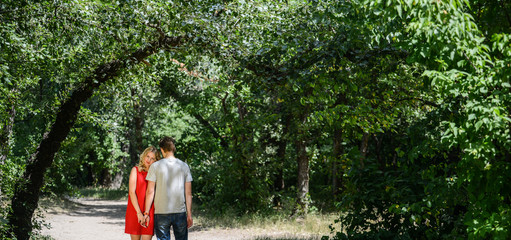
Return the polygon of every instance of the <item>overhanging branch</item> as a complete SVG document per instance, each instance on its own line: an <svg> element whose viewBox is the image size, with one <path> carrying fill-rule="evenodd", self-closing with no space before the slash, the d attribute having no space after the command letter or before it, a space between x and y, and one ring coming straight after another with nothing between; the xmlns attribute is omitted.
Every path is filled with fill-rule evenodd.
<svg viewBox="0 0 511 240"><path fill-rule="evenodd" d="M125 57L119 58L103 64L97 67L73 92L70 97L66 99L57 112L56 118L49 131L44 134L42 139L34 154L29 158L22 180L16 184L14 194L12 200L12 211L8 217L11 227L17 238L22 240L28 239L32 230L32 218L38 202L40 190L44 182L44 174L53 162L54 156L69 133L77 118L81 104L91 97L94 90L107 81L118 76L121 70L126 68L139 62L146 62L143 60L162 49L169 50L182 44L186 38L182 36L170 37L162 36L157 40L150 43L146 46L137 50Z"/></svg>

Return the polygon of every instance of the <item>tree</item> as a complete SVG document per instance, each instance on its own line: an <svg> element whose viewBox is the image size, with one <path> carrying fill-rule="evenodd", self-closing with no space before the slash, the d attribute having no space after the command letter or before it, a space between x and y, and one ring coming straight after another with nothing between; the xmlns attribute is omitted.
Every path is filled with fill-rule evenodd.
<svg viewBox="0 0 511 240"><path fill-rule="evenodd" d="M491 30L480 28L488 18L484 16L494 3L469 5L467 1L439 1L434 4L426 1L382 2L362 1L354 3L367 20L374 19L384 31L374 35L376 41L387 41L394 46L408 52L407 65L419 65L425 69L422 76L433 100L423 101L424 115L406 120L410 129L399 137L403 143L396 148L397 171L387 172L382 177L376 169L351 174L353 197L345 205L356 204L351 213L342 218L342 222L351 222L345 235L339 233L338 238L347 237L351 239L400 235L412 238L448 238L459 237L486 238L504 238L509 235L505 226L509 225L505 210L509 206L504 200L508 194L497 179L507 179L507 174L499 171L507 166L505 146L509 146L509 137L506 132L509 127L508 109L504 108L507 98L500 94L508 92L509 76L498 67L507 61L506 34L495 34L495 29L507 29L500 26ZM387 221L371 223L360 220L370 216L379 216ZM479 25L469 12L478 13L483 24ZM400 223L398 219L411 219L406 224ZM370 233L364 233L359 230L370 228ZM484 185L497 187L480 188ZM489 174L502 177L491 178ZM493 36L484 37L485 32ZM412 149L404 152L400 149ZM390 21L379 21L386 18ZM421 177L415 176L418 171Z"/></svg>
<svg viewBox="0 0 511 240"><path fill-rule="evenodd" d="M65 99L56 114L56 117L48 132L45 133L36 151L30 158L27 163L26 169L23 175L23 181L19 181L16 185L12 201L12 212L9 216L9 220L15 234L20 239L28 239L32 229L31 219L39 198L39 192L43 184L43 178L47 168L51 166L55 153L59 150L61 142L65 139L74 123L82 103L88 99L96 88L105 82L117 76L120 71L135 64L159 50L165 47L174 47L181 43L183 37L168 37L164 35L160 35L159 39L151 42L146 45L125 55L120 55L119 58L107 61L94 69L75 89L69 97ZM82 22L73 19L77 26L65 25L65 14L62 17L64 21L50 21L48 25L41 24L42 29L51 32L52 23L58 25L63 22L64 25L60 25L64 31L68 28L79 27ZM44 19L59 9L58 6L50 6L47 8L41 8L41 15L34 14L28 16L33 17L41 17ZM30 6L25 5L10 10L12 12L21 12L28 11L34 6ZM63 13L70 13L64 11L72 11L71 7L82 7L80 5L64 7ZM15 21L16 15L11 16L13 17L6 20ZM105 7L105 5L97 4L96 7L100 8ZM89 20L95 15L82 18ZM88 13L84 11L82 17ZM27 32L31 34L35 32Z"/></svg>

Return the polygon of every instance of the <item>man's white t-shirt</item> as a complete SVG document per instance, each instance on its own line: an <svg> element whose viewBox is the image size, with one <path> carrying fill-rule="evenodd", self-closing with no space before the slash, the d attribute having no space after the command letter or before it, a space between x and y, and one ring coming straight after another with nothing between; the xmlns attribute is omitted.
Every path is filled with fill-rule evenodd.
<svg viewBox="0 0 511 240"><path fill-rule="evenodd" d="M155 182L155 196L154 198L155 214L160 214L179 213L186 212L185 195L185 182L189 182L193 181L189 167L186 163L176 158L173 157L169 158L164 158L150 165L146 180Z"/></svg>

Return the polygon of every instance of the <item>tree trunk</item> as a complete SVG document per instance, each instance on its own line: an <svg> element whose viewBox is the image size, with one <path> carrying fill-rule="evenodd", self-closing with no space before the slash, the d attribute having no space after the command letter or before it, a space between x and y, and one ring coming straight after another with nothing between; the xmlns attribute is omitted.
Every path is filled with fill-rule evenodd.
<svg viewBox="0 0 511 240"><path fill-rule="evenodd" d="M306 150L306 143L302 140L295 141L296 150L298 154L297 162L298 164L298 174L297 187L298 191L297 196L297 205L294 213L298 213L300 215L307 214L309 199L309 159Z"/></svg>
<svg viewBox="0 0 511 240"><path fill-rule="evenodd" d="M339 169L342 164L340 161L341 161L343 153L342 138L342 129L337 129L334 131L333 138L334 136L333 145L333 153L332 176L332 193L334 197L336 200L341 190L342 184L342 179L343 171Z"/></svg>
<svg viewBox="0 0 511 240"><path fill-rule="evenodd" d="M237 149L241 149L240 160L241 161L242 173L241 177L242 177L241 189L243 193L245 193L249 190L250 186L249 182L249 176L251 176L250 171L250 167L247 161L247 148L242 145L247 141L246 132L247 131L242 131L239 138L239 142L241 146L241 148L237 148ZM247 113L246 108L242 102L238 100L237 105L238 112L239 118L240 123L245 123L245 119L246 113ZM248 198L246 194L243 194L243 196L242 201ZM238 95L236 92L235 96L237 97ZM245 129L248 130L248 128Z"/></svg>
<svg viewBox="0 0 511 240"><path fill-rule="evenodd" d="M360 161L360 168L364 169L364 162L367 155L368 147L368 143L370 135L369 133L365 132L364 131L360 147L360 154L361 152Z"/></svg>
<svg viewBox="0 0 511 240"><path fill-rule="evenodd" d="M334 125L333 140L333 149L332 178L332 193L335 200L337 200L342 188L342 178L344 171L338 169L342 167L342 160L344 152L344 149L342 145L343 139L343 131L342 127L339 122ZM341 93L337 95L337 98L334 106L345 105L347 102L345 95Z"/></svg>
<svg viewBox="0 0 511 240"><path fill-rule="evenodd" d="M119 165L115 166L116 170L114 175L111 173L110 169L103 169L103 179L102 186L111 189L120 189L122 185L126 171L127 166L130 162L131 157L122 156L118 160ZM130 154L130 149L131 141L121 142L121 151L129 156ZM131 166L138 165L138 161L136 164L132 164Z"/></svg>
<svg viewBox="0 0 511 240"><path fill-rule="evenodd" d="M282 135L277 143L277 148L278 146L276 160L277 161L276 168L276 172L274 184L274 191L276 192L276 196L274 197L273 202L274 206L279 207L281 204L281 200L280 193L284 188L285 186L283 170L284 166L284 162L286 161L286 157L287 139L285 138L288 132L290 120L290 117L285 114L282 118L283 130Z"/></svg>
<svg viewBox="0 0 511 240"><path fill-rule="evenodd" d="M133 103L134 113L134 123L135 135L134 133L135 139L135 148L137 151L138 155L144 150L144 146L142 145L143 135L142 137L142 132L144 124L144 120L143 118L144 114L144 110L140 103L137 101ZM133 88L132 90L132 97L134 97L135 99L136 92Z"/></svg>
<svg viewBox="0 0 511 240"><path fill-rule="evenodd" d="M136 51L129 56L123 59L119 59L100 65L91 76L87 77L85 80L59 108L55 121L48 132L44 133L43 137L39 145L28 161L23 176L20 181L16 183L12 200L12 212L9 213L8 218L11 230L15 235L18 240L28 240L32 231L32 218L39 199L40 190L43 185L45 172L50 167L53 162L55 153L59 150L61 144L65 139L69 133L76 119L82 103L91 97L93 91L103 83L117 76L120 70L130 65L133 65L156 52L159 48L169 46L177 46L181 41L182 37L161 37L160 39L143 48Z"/></svg>
<svg viewBox="0 0 511 240"><path fill-rule="evenodd" d="M277 193L277 195L279 195L282 190L284 189L285 185L283 174L283 163L285 160L285 155L287 143L286 141L281 139L278 143L277 156L276 161L277 159L277 167L274 184L274 189ZM277 196L274 199L274 205L276 206L280 206L280 200L281 202L280 196Z"/></svg>
<svg viewBox="0 0 511 240"><path fill-rule="evenodd" d="M134 119L135 127L135 142L136 148L138 155L143 152L144 148L143 143L143 134L142 136L143 126L144 122L141 116L142 113L140 113L136 115Z"/></svg>
<svg viewBox="0 0 511 240"><path fill-rule="evenodd" d="M126 138L129 139L129 145L130 165L131 166L138 164L139 160L139 155L143 152L144 148L143 143L142 145L143 136L142 134L144 122L143 117L143 110L138 101L133 102L133 118L127 112L127 116L129 126L130 126L128 131L126 134ZM135 89L131 89L132 98L138 98L134 95L136 95ZM132 118L134 120L128 120Z"/></svg>
<svg viewBox="0 0 511 240"><path fill-rule="evenodd" d="M61 142L65 139L69 132L77 117L81 104L91 96L95 85L93 81L88 81L78 89L72 95L60 108L55 121L50 130L43 135L43 138L36 151L29 159L21 181L16 184L14 195L12 199L12 214L9 215L9 221L17 238L23 240L28 239L32 230L32 224L31 220L39 199L39 193L40 189L43 185L44 175L47 168L51 166L55 153L59 150ZM111 65L107 65L104 69L119 69L118 62Z"/></svg>
<svg viewBox="0 0 511 240"><path fill-rule="evenodd" d="M386 137L383 135L381 135L381 139L375 134L373 138L374 138L375 144L375 152L379 170L384 170L387 164L385 158L382 156L383 152L383 139ZM390 141L389 144L392 144Z"/></svg>
<svg viewBox="0 0 511 240"><path fill-rule="evenodd" d="M114 189L117 190L121 188L123 180L124 175L124 171L121 170L121 171L116 172L113 176L109 185L106 186L110 189ZM123 157L123 159L126 159L126 157Z"/></svg>
<svg viewBox="0 0 511 240"><path fill-rule="evenodd" d="M120 160L120 164L119 168L120 170L115 174L113 178L110 186L108 186L109 188L114 189L118 189L122 186L122 182L124 178L124 174L126 173L126 168L130 168L132 166L126 166L129 162L129 161L128 157L122 156ZM127 153L129 150L129 144L125 143L124 143L122 144L121 145L121 151Z"/></svg>

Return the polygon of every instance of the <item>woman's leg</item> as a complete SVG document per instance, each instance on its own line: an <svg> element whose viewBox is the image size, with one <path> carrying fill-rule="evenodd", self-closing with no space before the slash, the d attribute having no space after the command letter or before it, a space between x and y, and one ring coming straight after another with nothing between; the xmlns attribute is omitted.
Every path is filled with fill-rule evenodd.
<svg viewBox="0 0 511 240"><path fill-rule="evenodd" d="M142 239L143 240L151 240L153 236L154 235L141 235Z"/></svg>
<svg viewBox="0 0 511 240"><path fill-rule="evenodd" d="M130 234L131 240L140 240L141 235L136 235Z"/></svg>

